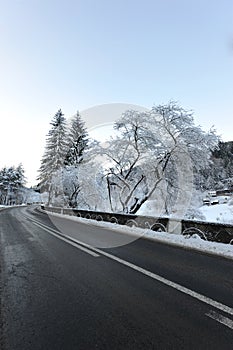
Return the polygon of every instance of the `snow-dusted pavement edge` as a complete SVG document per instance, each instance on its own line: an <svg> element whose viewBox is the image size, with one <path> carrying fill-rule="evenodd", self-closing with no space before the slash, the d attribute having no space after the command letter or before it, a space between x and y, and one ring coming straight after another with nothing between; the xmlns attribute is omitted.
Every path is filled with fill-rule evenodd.
<svg viewBox="0 0 233 350"><path fill-rule="evenodd" d="M8 206L4 205L0 205L0 210L11 208L14 208L28 206L26 204L23 204L19 205L6 205Z"/></svg>
<svg viewBox="0 0 233 350"><path fill-rule="evenodd" d="M61 217L81 223L86 224L93 226L98 226L104 229L110 229L122 233L135 236L136 239L141 237L152 240L169 244L174 246L181 247L186 249L190 249L205 253L228 258L233 260L233 245L221 243L206 241L202 240L198 235L188 238L180 234L174 234L163 232L156 232L145 228L130 227L113 223L92 220L63 214L52 213L46 211L47 214L53 216ZM44 213L44 210L38 209Z"/></svg>

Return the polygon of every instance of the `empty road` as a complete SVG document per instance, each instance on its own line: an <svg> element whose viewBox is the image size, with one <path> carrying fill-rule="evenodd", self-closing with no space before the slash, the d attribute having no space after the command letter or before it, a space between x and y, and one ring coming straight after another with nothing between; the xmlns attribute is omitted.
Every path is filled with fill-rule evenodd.
<svg viewBox="0 0 233 350"><path fill-rule="evenodd" d="M103 249L105 240L119 242L125 240L123 235L113 231L64 219L57 219L58 226L45 214L32 207L3 209L0 213L0 346L0 350L46 350L139 349L232 349L233 343L233 260L213 256L164 244L141 238L121 247L110 248L108 243Z"/></svg>

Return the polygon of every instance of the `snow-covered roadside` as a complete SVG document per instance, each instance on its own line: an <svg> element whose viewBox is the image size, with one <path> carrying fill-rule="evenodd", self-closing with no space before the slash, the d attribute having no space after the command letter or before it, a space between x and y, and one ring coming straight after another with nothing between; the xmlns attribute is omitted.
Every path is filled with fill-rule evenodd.
<svg viewBox="0 0 233 350"><path fill-rule="evenodd" d="M233 206L226 203L222 203L224 204L220 204L209 206L203 206L200 208L199 209L206 219L206 221L211 222L224 223L233 224Z"/></svg>
<svg viewBox="0 0 233 350"><path fill-rule="evenodd" d="M19 205L0 205L0 208L10 208L15 207L28 206L25 204L21 204Z"/></svg>
<svg viewBox="0 0 233 350"><path fill-rule="evenodd" d="M19 207L26 206L26 204L21 204L23 205L6 205L8 206L4 205L0 205L0 211L5 209L10 208Z"/></svg>
<svg viewBox="0 0 233 350"><path fill-rule="evenodd" d="M220 204L210 205L197 206L191 209L191 214L192 214L190 218L187 216L186 218L190 219L194 220L210 222L228 224L233 224L233 198L230 196L219 196L215 197L212 197L212 200L218 200ZM144 203L137 213L138 215L151 216L155 216L159 217L161 214L157 208L162 206L156 202L155 200L149 200L145 203Z"/></svg>
<svg viewBox="0 0 233 350"><path fill-rule="evenodd" d="M170 234L162 232L157 232L147 229L132 227L125 226L102 221L98 221L62 214L47 212L51 216L63 217L80 223L84 223L89 225L101 227L105 229L109 229L130 235L134 235L136 239L137 238L143 237L157 241L166 243L172 245L178 246L183 248L195 250L206 253L225 257L233 259L233 245L214 242L204 241L200 237L196 236L188 238L182 235L178 234Z"/></svg>

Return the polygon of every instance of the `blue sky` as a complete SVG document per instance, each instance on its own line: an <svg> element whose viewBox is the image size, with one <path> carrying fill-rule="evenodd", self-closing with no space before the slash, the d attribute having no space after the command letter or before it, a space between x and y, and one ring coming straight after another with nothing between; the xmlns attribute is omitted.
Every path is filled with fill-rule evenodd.
<svg viewBox="0 0 233 350"><path fill-rule="evenodd" d="M114 102L135 104L147 107L166 102L171 99L179 101L183 107L194 110L196 123L207 129L214 125L224 140L233 140L231 125L233 110L233 0L212 1L203 0L66 0L0 0L0 102L1 130L0 147L1 151L0 166L23 162L30 182L34 181L43 151L45 136L48 131L50 120L60 107L68 118L77 111L97 105ZM93 123L99 124L98 115ZM106 122L112 121L110 114Z"/></svg>

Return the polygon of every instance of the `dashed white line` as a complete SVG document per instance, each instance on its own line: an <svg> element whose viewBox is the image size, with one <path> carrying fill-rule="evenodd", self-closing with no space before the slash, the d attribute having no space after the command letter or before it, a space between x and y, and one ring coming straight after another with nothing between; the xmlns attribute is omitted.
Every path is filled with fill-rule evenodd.
<svg viewBox="0 0 233 350"><path fill-rule="evenodd" d="M206 317L207 316L216 321L224 325L233 330L233 321L230 319L214 311L210 311L209 313L206 313Z"/></svg>

